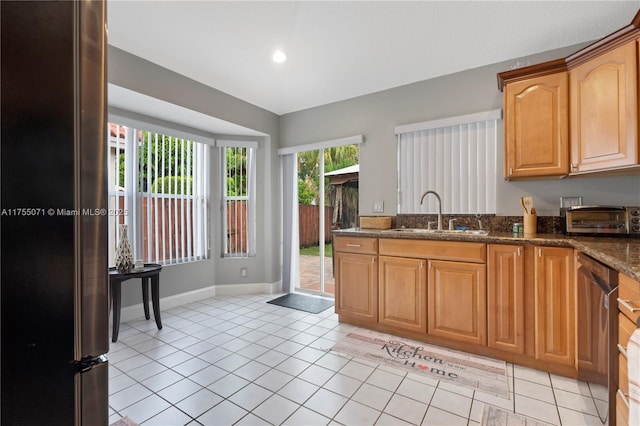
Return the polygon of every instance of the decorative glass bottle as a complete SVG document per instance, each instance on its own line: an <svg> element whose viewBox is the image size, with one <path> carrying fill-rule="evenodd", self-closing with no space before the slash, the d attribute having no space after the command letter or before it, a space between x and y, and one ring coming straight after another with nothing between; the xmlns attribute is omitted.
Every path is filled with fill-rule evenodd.
<svg viewBox="0 0 640 426"><path fill-rule="evenodd" d="M115 257L115 265L118 272L123 273L127 273L131 271L133 264L133 256L128 238L127 232L128 226L125 224L119 224L119 232L120 236L118 245L116 250Z"/></svg>

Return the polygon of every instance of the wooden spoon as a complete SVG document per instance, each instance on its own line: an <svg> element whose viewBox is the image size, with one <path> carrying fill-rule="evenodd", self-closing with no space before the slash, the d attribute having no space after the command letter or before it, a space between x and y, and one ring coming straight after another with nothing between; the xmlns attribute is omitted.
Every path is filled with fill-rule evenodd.
<svg viewBox="0 0 640 426"><path fill-rule="evenodd" d="M532 211L533 205L533 201L532 197L523 197L523 201L525 210L527 213L531 213Z"/></svg>

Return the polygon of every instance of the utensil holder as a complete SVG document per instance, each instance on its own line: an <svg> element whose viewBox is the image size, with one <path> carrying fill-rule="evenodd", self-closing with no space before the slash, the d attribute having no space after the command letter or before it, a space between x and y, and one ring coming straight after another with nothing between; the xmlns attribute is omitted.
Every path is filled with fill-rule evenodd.
<svg viewBox="0 0 640 426"><path fill-rule="evenodd" d="M527 236L535 235L537 232L537 214L533 213L535 214L525 214L523 219L524 225L524 235Z"/></svg>

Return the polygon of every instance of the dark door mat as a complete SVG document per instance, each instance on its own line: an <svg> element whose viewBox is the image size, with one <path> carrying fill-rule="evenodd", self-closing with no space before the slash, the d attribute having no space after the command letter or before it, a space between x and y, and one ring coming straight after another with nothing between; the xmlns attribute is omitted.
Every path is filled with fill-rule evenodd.
<svg viewBox="0 0 640 426"><path fill-rule="evenodd" d="M267 303L303 311L316 314L325 310L334 305L333 300L324 299L292 293L290 293L267 302Z"/></svg>

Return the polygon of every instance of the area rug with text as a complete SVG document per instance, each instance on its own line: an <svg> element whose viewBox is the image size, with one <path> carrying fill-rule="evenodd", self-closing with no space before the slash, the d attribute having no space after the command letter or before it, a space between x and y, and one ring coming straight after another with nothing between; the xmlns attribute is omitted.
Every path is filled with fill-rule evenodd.
<svg viewBox="0 0 640 426"><path fill-rule="evenodd" d="M507 379L506 362L458 351L448 349L416 341L369 330L359 330L350 333L335 344L330 350L366 360L405 370L417 374L509 399L509 393Z"/></svg>

